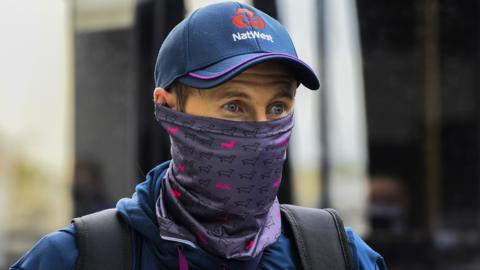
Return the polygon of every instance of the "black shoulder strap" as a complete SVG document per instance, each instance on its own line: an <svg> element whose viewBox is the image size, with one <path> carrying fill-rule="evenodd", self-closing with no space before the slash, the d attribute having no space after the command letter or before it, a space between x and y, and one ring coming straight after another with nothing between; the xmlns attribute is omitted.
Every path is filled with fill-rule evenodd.
<svg viewBox="0 0 480 270"><path fill-rule="evenodd" d="M118 214L115 209L108 209L96 213L73 219L72 222L76 227L76 231L77 247L79 251L79 255L76 265L76 270L106 270L110 269L121 270L131 270L131 247L130 230L127 224L126 225Z"/></svg>
<svg viewBox="0 0 480 270"><path fill-rule="evenodd" d="M281 206L282 214L287 221L296 243L302 266L304 270L321 270L325 269L340 270L352 270L353 266L350 252L347 241L345 230L341 219L333 209L317 209L283 204Z"/></svg>

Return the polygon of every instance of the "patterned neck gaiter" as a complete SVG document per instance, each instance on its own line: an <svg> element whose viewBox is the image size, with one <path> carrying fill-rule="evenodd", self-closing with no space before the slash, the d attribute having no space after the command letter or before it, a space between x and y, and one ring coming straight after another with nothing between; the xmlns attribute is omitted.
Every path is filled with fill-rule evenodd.
<svg viewBox="0 0 480 270"><path fill-rule="evenodd" d="M279 204L276 196L282 177L282 169L293 124L293 113L278 120L262 122L242 122L195 116L177 112L158 104L155 111L156 119L170 135L172 161L166 173L156 207L156 212L160 230L160 234L163 239L176 241L200 247L218 256L229 259L251 259L262 253L265 248L277 240L281 232L281 224Z"/></svg>

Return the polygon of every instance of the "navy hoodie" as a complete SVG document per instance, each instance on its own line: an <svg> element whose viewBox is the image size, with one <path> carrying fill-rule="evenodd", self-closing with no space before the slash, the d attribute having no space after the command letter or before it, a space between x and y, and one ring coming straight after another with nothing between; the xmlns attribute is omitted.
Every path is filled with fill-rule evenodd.
<svg viewBox="0 0 480 270"><path fill-rule="evenodd" d="M117 204L116 208L126 222L135 232L135 246L132 258L136 269L179 269L179 262L177 254L177 247L178 243L164 240L160 237L155 212L155 202L159 195L162 179L168 166L169 161L159 165L149 172L145 181L136 186L136 190L132 197L121 199ZM232 260L225 260L210 254L200 249L196 249L183 244L183 251L189 265L189 269L219 269L220 265L224 265L228 269L240 269L244 270L253 269L302 269L297 255L293 248L292 240L282 233L278 241L266 249L259 260L244 261ZM9 269L36 270L47 270L74 269L78 254L75 237L76 229L71 225L65 228L45 236L41 239L21 258ZM347 237L355 269L386 269L383 259L380 255L367 246L364 241L349 228L346 228Z"/></svg>

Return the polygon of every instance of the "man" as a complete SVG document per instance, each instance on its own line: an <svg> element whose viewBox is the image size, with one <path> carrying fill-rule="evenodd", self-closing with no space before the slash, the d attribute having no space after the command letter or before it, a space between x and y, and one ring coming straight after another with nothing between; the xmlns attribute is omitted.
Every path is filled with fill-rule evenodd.
<svg viewBox="0 0 480 270"><path fill-rule="evenodd" d="M293 111L295 92L300 83L313 90L319 89L319 81L310 67L299 59L288 34L278 22L255 8L240 3L231 2L211 5L198 10L175 27L163 43L156 62L154 99L156 120L170 134L172 160L159 165L148 173L145 181L137 186L133 197L120 200L115 210L132 231L132 261L135 269L301 269L294 239L285 232L276 195L282 179L281 172L293 123ZM79 259L79 247L83 246L79 231L80 222L44 237L10 269L74 269ZM383 259L348 228L347 239L354 269L384 269Z"/></svg>

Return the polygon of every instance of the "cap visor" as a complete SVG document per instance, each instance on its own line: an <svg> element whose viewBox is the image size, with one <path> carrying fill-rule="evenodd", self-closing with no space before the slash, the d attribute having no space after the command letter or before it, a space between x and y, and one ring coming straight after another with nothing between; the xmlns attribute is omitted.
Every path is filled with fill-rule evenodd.
<svg viewBox="0 0 480 270"><path fill-rule="evenodd" d="M320 86L319 80L312 68L298 58L292 55L275 53L253 53L235 56L221 61L202 69L191 72L186 75L179 78L178 80L182 83L198 89L202 89L213 88L226 82L252 66L261 62L273 60L280 60L288 65L298 81L311 90L317 90Z"/></svg>

